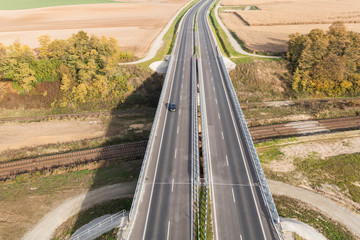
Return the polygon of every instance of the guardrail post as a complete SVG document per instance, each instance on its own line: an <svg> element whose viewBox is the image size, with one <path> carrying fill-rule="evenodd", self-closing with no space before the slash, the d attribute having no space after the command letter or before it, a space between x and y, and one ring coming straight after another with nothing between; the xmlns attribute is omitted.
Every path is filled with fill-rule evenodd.
<svg viewBox="0 0 360 240"><path fill-rule="evenodd" d="M248 151L260 185L260 191L264 202L268 212L272 220L273 225L276 231L279 238L283 239L281 228L279 221L279 217L270 191L264 174L258 157L255 148L254 144L247 126L246 121L241 109L235 90L232 84L231 80L224 63L222 55L220 51L218 51L218 58L220 65L221 70L225 79L227 89L230 94L231 99L237 114L236 115L238 121L240 125L240 131L244 134L246 142L246 147Z"/></svg>

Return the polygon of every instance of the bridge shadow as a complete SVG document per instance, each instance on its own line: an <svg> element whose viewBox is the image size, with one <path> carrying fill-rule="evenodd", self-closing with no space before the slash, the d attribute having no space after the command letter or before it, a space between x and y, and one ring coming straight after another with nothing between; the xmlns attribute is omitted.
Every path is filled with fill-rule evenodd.
<svg viewBox="0 0 360 240"><path fill-rule="evenodd" d="M145 152L143 147L143 150L139 150L134 156L128 157L121 157L114 159L109 159L109 153L105 151L101 152L97 162L95 171L92 180L92 184L85 196L81 206L82 211L74 217L68 221L68 225L73 227L60 226L60 228L67 229L66 235L62 230L56 232L62 233L62 237L55 234L53 239L69 239L79 228L93 220L104 215L117 213L124 209L130 210L133 195ZM124 72L134 73L129 82L135 89L124 101L118 102L116 107L112 109L108 122L105 137L107 139L103 146L111 146L115 144L130 143L143 141L145 147L149 136L153 120L160 95L165 75L149 71L145 74L138 76L135 72L139 70L137 66L120 66L128 69ZM101 192L98 197L90 192L106 186L112 186L108 192ZM116 239L110 236L116 231L114 230L106 237L98 239ZM127 151L126 147L120 151Z"/></svg>

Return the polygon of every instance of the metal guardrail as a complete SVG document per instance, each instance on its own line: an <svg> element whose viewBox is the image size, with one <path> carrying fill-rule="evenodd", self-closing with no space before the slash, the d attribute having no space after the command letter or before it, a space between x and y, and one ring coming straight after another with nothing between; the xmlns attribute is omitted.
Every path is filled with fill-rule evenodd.
<svg viewBox="0 0 360 240"><path fill-rule="evenodd" d="M237 97L235 90L232 84L231 80L224 63L222 54L217 43L217 40L215 36L213 31L209 30L211 29L209 21L209 17L207 17L207 27L214 42L217 47L217 54L220 64L221 69L225 78L228 89L237 114L236 115L241 127L241 131L245 134L246 144L251 157L256 174L260 184L261 188L260 188L263 200L272 219L272 222L276 230L277 234L280 239L284 239L281 229L280 220L279 216L277 211L270 191L264 174L258 157L249 131Z"/></svg>
<svg viewBox="0 0 360 240"><path fill-rule="evenodd" d="M280 219L276 208L269 188L263 171L253 142L248 128L246 122L245 118L242 112L241 107L239 102L234 88L232 84L231 79L228 73L221 53L218 47L217 48L218 54L218 58L222 72L225 77L227 87L231 97L232 102L234 105L237 114L236 115L237 119L239 122L247 143L246 145L255 169L256 174L261 187L260 188L263 200L265 204L272 219L273 224L275 228L280 239L283 239L282 231L281 230Z"/></svg>
<svg viewBox="0 0 360 240"><path fill-rule="evenodd" d="M204 185L206 190L205 197L206 198L205 203L205 220L204 239L206 240L207 236L207 217L208 210L209 188L209 179L208 172L209 174L208 163L208 142L207 122L207 118L205 104L204 96L205 92L204 87L202 69L202 61L200 57L198 59L198 75L199 79L200 95L200 102L201 118L201 122L202 130L201 128L202 136L202 155L203 159L204 179ZM198 223L198 229L200 229L200 223ZM198 212L200 212L199 205L198 207ZM200 232L198 232L198 236L200 236ZM200 217L198 213L198 215L198 220Z"/></svg>
<svg viewBox="0 0 360 240"><path fill-rule="evenodd" d="M136 188L133 199L131 207L129 214L129 227L125 237L126 240L133 224L133 217L137 210L138 206L138 197L141 191L143 191L143 183L145 168L146 170L148 163L150 155L151 156L153 148L153 144L155 136L155 132L156 132L159 124L159 120L163 107L164 99L172 70L175 62L174 58L171 56L169 56L170 60L169 65L162 89L157 108L154 119L154 123L156 123L152 125L151 131L149 137L148 143L144 157ZM176 39L176 41L178 37L178 33Z"/></svg>
<svg viewBox="0 0 360 240"><path fill-rule="evenodd" d="M171 72L172 72L176 62L176 59L171 55L166 75L157 107L154 119L154 123L151 130L149 137L148 143L144 157L136 188L133 199L131 208L129 214L129 226L126 233L124 239L128 239L132 226L134 222L134 214L136 215L137 210L139 203L139 196L143 190L143 186L144 180L143 182L144 174L148 166L149 157L151 156L153 148L153 144L156 134L155 134L158 128L159 123L159 119L161 115L162 106L164 103L164 99L166 92L170 79ZM177 31L175 41L175 46L173 52L180 48L177 44L179 36L179 32L182 27L183 22L187 15L190 11L196 4L194 4L183 16Z"/></svg>
<svg viewBox="0 0 360 240"><path fill-rule="evenodd" d="M199 146L198 129L197 102L197 87L196 64L196 58L194 55L192 58L192 75L191 80L192 92L191 96L192 106L192 125L191 129L192 133L192 157L191 161L192 169L192 174L191 178L192 182L192 198L191 221L191 238L194 239L195 235L194 229L196 229L195 222L194 224L195 217L194 213L197 212L198 192L199 181L200 177L199 172Z"/></svg>
<svg viewBox="0 0 360 240"><path fill-rule="evenodd" d="M101 221L93 226L78 234L73 234L75 235L71 236L70 240L80 240L93 239L99 236L100 230L101 232L101 235L104 231L101 231L101 229L104 230L105 227L105 232L109 231L110 230L115 227L116 227L120 224L120 220L124 217L125 217L126 210L123 210Z"/></svg>

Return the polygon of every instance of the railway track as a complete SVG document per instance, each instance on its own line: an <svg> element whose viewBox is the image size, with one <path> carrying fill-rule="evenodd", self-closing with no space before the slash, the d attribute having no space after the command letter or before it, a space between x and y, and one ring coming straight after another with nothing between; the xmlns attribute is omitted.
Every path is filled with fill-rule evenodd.
<svg viewBox="0 0 360 240"><path fill-rule="evenodd" d="M0 179L4 180L12 176L19 174L57 167L70 165L75 164L80 164L94 161L107 160L111 160L115 159L122 158L134 157L144 155L146 149L147 143L146 141L141 142L122 144L105 147L73 152L42 157L22 160L5 163L0 165Z"/></svg>
<svg viewBox="0 0 360 240"><path fill-rule="evenodd" d="M330 132L336 132L340 131L360 129L360 116L355 116L349 117L318 120L311 120L280 124L254 127L249 128L252 137L254 141L259 141L276 138L280 138L296 136L316 134Z"/></svg>
<svg viewBox="0 0 360 240"><path fill-rule="evenodd" d="M54 155L16 161L0 164L0 179L6 179L12 176L23 173L75 164L79 164L94 161L140 156L145 153L147 143L145 140L144 142L140 142L116 145L106 147ZM336 118L332 119L314 120L303 121L288 123L263 126L253 127L249 128L252 137L254 141L261 141L270 139L306 135L349 130L360 129L360 116L353 116L355 117Z"/></svg>

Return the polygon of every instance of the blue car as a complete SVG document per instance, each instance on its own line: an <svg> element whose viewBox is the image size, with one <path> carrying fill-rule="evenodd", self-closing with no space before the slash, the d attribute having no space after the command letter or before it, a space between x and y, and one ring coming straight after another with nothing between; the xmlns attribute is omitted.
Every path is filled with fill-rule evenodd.
<svg viewBox="0 0 360 240"><path fill-rule="evenodd" d="M173 112L176 111L176 107L175 103L170 103L168 108L170 112L171 111Z"/></svg>

